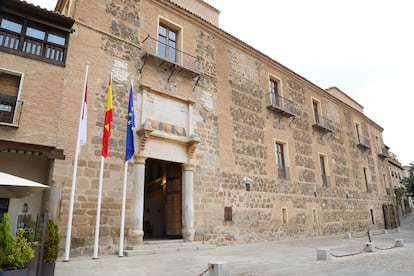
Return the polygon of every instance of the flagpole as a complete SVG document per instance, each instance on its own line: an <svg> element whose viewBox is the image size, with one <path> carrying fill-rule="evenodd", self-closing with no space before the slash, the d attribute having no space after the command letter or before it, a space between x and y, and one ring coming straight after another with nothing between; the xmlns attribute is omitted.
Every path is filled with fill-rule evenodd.
<svg viewBox="0 0 414 276"><path fill-rule="evenodd" d="M124 234L125 217L126 199L127 177L128 167L128 161L125 161L124 164L124 175L123 188L121 216L120 236L119 254L119 258L123 256Z"/></svg>
<svg viewBox="0 0 414 276"><path fill-rule="evenodd" d="M86 66L84 84L83 89L82 102L82 106L80 110L79 122L78 129L76 147L75 155L74 160L74 165L72 179L71 193L70 195L69 210L67 228L67 232L66 237L64 261L66 262L69 261L70 250L71 238L72 225L73 215L74 199L76 184L77 171L78 163L78 158L80 151L80 145L81 125L84 102L86 90L87 80L90 62L86 62Z"/></svg>
<svg viewBox="0 0 414 276"><path fill-rule="evenodd" d="M120 236L119 253L119 257L123 257L124 237L125 218L126 198L127 182L128 164L128 160L132 158L136 149L134 149L133 130L135 127L135 122L133 98L133 79L131 79L130 89L129 91L128 112L126 130L126 148L125 155L124 172L123 193L122 198L121 217Z"/></svg>
<svg viewBox="0 0 414 276"><path fill-rule="evenodd" d="M103 175L104 163L105 159L102 155L101 158L100 174L99 179L98 196L97 205L96 222L95 231L95 235L94 246L93 259L98 259L98 255L99 237L100 217L101 210L102 192Z"/></svg>

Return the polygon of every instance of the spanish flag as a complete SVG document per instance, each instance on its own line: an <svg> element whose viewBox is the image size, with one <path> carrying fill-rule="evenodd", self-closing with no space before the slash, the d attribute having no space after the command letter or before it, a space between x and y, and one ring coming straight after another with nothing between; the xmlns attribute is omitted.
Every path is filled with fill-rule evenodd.
<svg viewBox="0 0 414 276"><path fill-rule="evenodd" d="M102 146L102 155L105 159L108 155L108 150L109 138L111 135L111 123L113 119L112 106L112 74L111 72L108 87L107 98L107 102L105 116L103 133Z"/></svg>

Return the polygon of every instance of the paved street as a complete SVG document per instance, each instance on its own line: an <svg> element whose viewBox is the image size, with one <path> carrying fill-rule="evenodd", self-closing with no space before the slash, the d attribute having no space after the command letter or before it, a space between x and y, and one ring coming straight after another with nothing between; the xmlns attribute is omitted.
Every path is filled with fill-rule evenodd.
<svg viewBox="0 0 414 276"><path fill-rule="evenodd" d="M319 238L272 242L220 247L212 249L192 251L181 251L165 254L159 254L130 257L104 256L97 260L89 258L72 258L70 262L59 261L56 266L56 275L60 276L71 275L175 275L199 275L208 267L208 263L215 262L227 262L229 267L230 275L318 275L414 275L414 212L401 218L401 227L399 232L390 230L387 234L377 231L372 232L372 240L374 247L380 248L370 252L365 252L355 255L343 257L334 257L327 261L317 261L316 254L316 248L327 248L336 256L361 252L368 241L368 236L363 233L355 233L351 239L344 238L342 235ZM403 239L405 246L388 249L395 244L395 239Z"/></svg>

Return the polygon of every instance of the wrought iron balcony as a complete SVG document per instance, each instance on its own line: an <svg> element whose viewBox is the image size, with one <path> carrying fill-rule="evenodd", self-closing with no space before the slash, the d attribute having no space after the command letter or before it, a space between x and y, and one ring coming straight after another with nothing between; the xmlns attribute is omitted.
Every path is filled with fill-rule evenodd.
<svg viewBox="0 0 414 276"><path fill-rule="evenodd" d="M362 149L364 150L371 149L371 147L370 140L366 137L364 137L360 136L359 138L358 136L358 141L357 146Z"/></svg>
<svg viewBox="0 0 414 276"><path fill-rule="evenodd" d="M278 174L278 178L281 179L289 180L290 179L289 168L287 167L279 167L277 168Z"/></svg>
<svg viewBox="0 0 414 276"><path fill-rule="evenodd" d="M322 116L318 114L315 114L315 121L313 125L313 127L321 131L326 132L333 132L334 128L334 123L332 120L325 118Z"/></svg>
<svg viewBox="0 0 414 276"><path fill-rule="evenodd" d="M169 80L174 73L178 73L187 74L193 77L200 76L198 58L174 47L172 47L160 41L153 38L148 35L143 42L143 46L144 52L143 57L144 61L140 70L141 72L147 62L152 62L159 66L163 66L167 69L171 69L171 73L168 79Z"/></svg>
<svg viewBox="0 0 414 276"><path fill-rule="evenodd" d="M380 147L378 150L378 156L382 158L389 158L391 156L387 148L383 147Z"/></svg>
<svg viewBox="0 0 414 276"><path fill-rule="evenodd" d="M279 114L289 117L296 116L297 114L294 104L294 102L280 96L274 93L267 93L265 99L266 97L266 105L268 109L273 111Z"/></svg>
<svg viewBox="0 0 414 276"><path fill-rule="evenodd" d="M19 124L20 116L22 109L23 105L23 101L17 100L16 96L6 95L8 94L1 94L0 92L0 124L3 124L16 126Z"/></svg>

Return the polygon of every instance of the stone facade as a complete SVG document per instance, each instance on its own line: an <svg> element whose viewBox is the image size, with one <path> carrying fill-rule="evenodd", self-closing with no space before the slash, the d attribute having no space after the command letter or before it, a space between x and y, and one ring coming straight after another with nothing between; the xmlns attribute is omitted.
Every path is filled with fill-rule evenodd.
<svg viewBox="0 0 414 276"><path fill-rule="evenodd" d="M149 170L173 164L182 165L182 234L184 239L220 245L306 237L384 228L383 204L393 204L393 198L387 194L383 176L390 177L385 160L377 153L383 144L381 127L364 115L360 106L338 89L327 91L316 86L294 72L226 33L185 8L186 1L151 0L71 1L60 0L57 7L75 19L66 66L60 69L59 78L52 78L60 94L54 99L60 107L56 112L61 118L58 128L46 130L57 139L52 144L64 149L66 159L54 161L51 180L53 199L48 210L60 224L62 242L65 238L76 140L77 118L82 91L85 63L90 62L89 76L88 142L80 152L73 220L71 255L92 255L102 134L107 85L110 71L114 74L113 97L114 118L108 156L105 163L100 232L100 253L111 254L118 250L119 240L127 105L130 80L134 82L136 129L134 159L129 162L126 213L126 227L127 245L138 245L152 232L144 227L152 220L152 227L159 224L143 202L148 200ZM158 57L154 49L160 22L177 32L177 47L181 52L175 63ZM277 79L281 96L294 104L295 116L286 116L268 107L270 77ZM332 121L332 130L315 126L314 100L320 104L320 114ZM280 178L275 150L276 143L283 143L286 177ZM216 14L217 10L195 0L197 8L211 9L204 14ZM231 219L224 220L225 207L230 207ZM321 155L324 159L325 173L321 178ZM360 138L367 138L368 145L361 145ZM193 63L186 63L188 58L193 58ZM36 143L45 138L39 135Z"/></svg>

